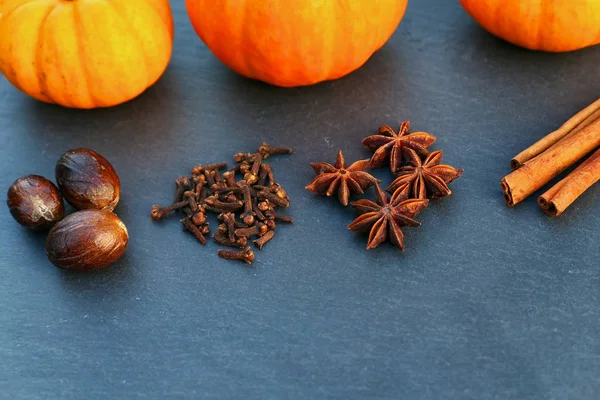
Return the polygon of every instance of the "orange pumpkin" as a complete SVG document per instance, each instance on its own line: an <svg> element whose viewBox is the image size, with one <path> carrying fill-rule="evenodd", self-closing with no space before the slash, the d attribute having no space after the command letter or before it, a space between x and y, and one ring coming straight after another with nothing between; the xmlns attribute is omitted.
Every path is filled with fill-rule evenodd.
<svg viewBox="0 0 600 400"><path fill-rule="evenodd" d="M86 0L0 0L0 70L13 85L27 94L42 101L77 108L91 108L112 106L134 98L157 81L164 71L170 59L173 39L173 20L168 0L124 0L108 1Z"/></svg>
<svg viewBox="0 0 600 400"><path fill-rule="evenodd" d="M339 78L355 70L364 64L374 52L381 48L395 31L405 12L408 0L221 0L186 0L188 14L197 33L202 40L221 61L239 74L280 86L289 87L314 84L321 81Z"/></svg>
<svg viewBox="0 0 600 400"><path fill-rule="evenodd" d="M460 0L461 4L472 17L490 33L516 45L530 49L554 52L572 51L600 43L600 0Z"/></svg>

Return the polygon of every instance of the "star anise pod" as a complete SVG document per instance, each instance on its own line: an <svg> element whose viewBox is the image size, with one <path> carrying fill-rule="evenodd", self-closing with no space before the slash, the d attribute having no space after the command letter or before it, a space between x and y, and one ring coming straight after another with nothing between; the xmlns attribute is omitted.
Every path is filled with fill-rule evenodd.
<svg viewBox="0 0 600 400"><path fill-rule="evenodd" d="M405 185L409 185L411 197L422 199L429 197L436 199L440 199L448 196L452 193L447 184L460 177L464 169L456 169L448 165L441 165L442 155L442 151L437 151L433 152L423 160L413 149L408 148L404 150L405 156L409 161L409 165L401 168L399 170L396 178L386 190L391 193L403 188Z"/></svg>
<svg viewBox="0 0 600 400"><path fill-rule="evenodd" d="M404 190L397 190L391 198L376 183L376 202L371 201L366 199L362 199L351 203L356 212L363 213L353 221L348 227L349 231L360 232L370 231L368 240L367 249L375 248L389 237L392 243L404 251L403 235L400 226L410 226L415 227L421 224L413 219L419 212L427 206L429 201L426 199L408 199L409 188L406 184Z"/></svg>
<svg viewBox="0 0 600 400"><path fill-rule="evenodd" d="M347 167L341 150L339 150L336 161L335 166L325 162L315 163L310 163L317 176L310 184L306 186L306 189L320 195L332 196L337 192L339 201L345 206L347 206L351 194L363 194L365 189L379 182L378 180L365 171L369 160L360 160Z"/></svg>
<svg viewBox="0 0 600 400"><path fill-rule="evenodd" d="M417 132L409 134L410 126L410 121L405 121L401 123L397 134L391 127L384 125L379 128L379 134L369 136L361 142L374 153L368 165L368 168L377 168L382 166L389 162L391 170L394 174L402 167L403 155L403 149L408 148L412 149L422 156L426 157L429 153L427 147L436 141L436 137L425 132Z"/></svg>

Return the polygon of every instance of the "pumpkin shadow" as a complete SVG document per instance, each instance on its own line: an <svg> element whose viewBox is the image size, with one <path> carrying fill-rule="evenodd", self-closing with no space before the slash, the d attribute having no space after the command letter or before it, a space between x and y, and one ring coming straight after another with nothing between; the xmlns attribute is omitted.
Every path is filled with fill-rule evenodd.
<svg viewBox="0 0 600 400"><path fill-rule="evenodd" d="M337 79L323 81L316 84L286 88L270 84L256 79L248 78L236 73L223 64L219 63L215 57L214 62L230 72L226 76L230 83L242 86L247 85L256 89L286 92L300 92L307 91L324 90L333 84L343 84L345 83L354 85L361 84L366 84L368 80L375 76L382 78L390 77L391 78L396 77L399 71L397 69L403 65L399 60L399 55L397 51L393 50L393 44L389 43L374 53L364 64L353 71Z"/></svg>
<svg viewBox="0 0 600 400"><path fill-rule="evenodd" d="M580 65L589 63L589 57L600 56L600 46L590 47L575 51L556 53L532 50L515 45L490 33L472 20L469 24L462 24L456 34L456 38L462 50L456 54L460 57L454 61L462 64L466 62L476 69L488 70L501 68L504 74L510 73L512 78L526 82L532 77L541 78L546 81L552 81L561 82L565 80L561 70L570 70L575 69Z"/></svg>
<svg viewBox="0 0 600 400"><path fill-rule="evenodd" d="M347 103L346 98L354 93L360 93L364 95L369 95L369 101L378 102L377 96L370 97L371 94L385 91L396 81L402 81L404 64L401 50L393 48L392 44L388 44L371 56L361 67L338 79L324 81L317 84L287 88L274 85L242 76L231 70L226 74L222 75L227 85L234 86L237 90L229 93L236 95L242 93L242 97L235 97L239 101L248 102L249 108L257 102L262 106L268 106L279 105L283 107L305 104L307 100L314 101L325 99L332 103ZM220 68L228 68L222 64ZM219 62L215 58L215 63Z"/></svg>
<svg viewBox="0 0 600 400"><path fill-rule="evenodd" d="M232 126L228 134L240 140L245 141L249 131L258 133L248 143L254 147L257 140L278 142L289 146L306 148L312 142L317 143L328 137L334 138L340 135L355 135L354 141L360 140L365 130L369 131L380 124L382 110L389 112L391 103L390 97L401 98L406 74L404 70L408 56L402 49L396 48L390 43L377 52L362 66L344 77L312 85L288 88L274 86L267 83L241 76L220 63L217 59L213 59L214 68L223 68L218 75L222 80L218 83L221 90L212 93L214 102L230 105L231 111L223 111L229 115L227 124ZM326 147L339 145L325 143ZM392 86L395 92L389 91ZM345 141L352 138L346 137Z"/></svg>
<svg viewBox="0 0 600 400"><path fill-rule="evenodd" d="M176 93L169 88L176 78L169 67L159 81L137 97L117 106L87 110L68 108L53 104L47 104L24 96L22 117L19 122L24 128L29 140L46 139L51 136L54 142L63 142L68 143L64 148L83 147L91 147L97 143L109 143L111 148L129 148L147 143L155 138L157 125L168 127L176 117L175 109L177 104ZM171 129L161 129L161 139L169 140Z"/></svg>

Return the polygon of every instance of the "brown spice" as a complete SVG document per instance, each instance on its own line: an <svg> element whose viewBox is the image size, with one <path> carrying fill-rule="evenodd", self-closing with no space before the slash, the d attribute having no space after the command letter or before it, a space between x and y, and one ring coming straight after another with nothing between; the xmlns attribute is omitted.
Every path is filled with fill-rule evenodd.
<svg viewBox="0 0 600 400"><path fill-rule="evenodd" d="M242 237L232 240L228 237L225 236L221 234L215 234L217 235L213 235L213 241L218 244L223 246L234 247L245 248L247 244L247 239L246 237Z"/></svg>
<svg viewBox="0 0 600 400"><path fill-rule="evenodd" d="M423 160L413 149L405 148L406 157L409 161L409 165L400 168L396 178L386 190L390 193L394 193L398 189L408 184L410 188L410 197L422 199L429 197L437 200L448 196L452 193L447 184L457 179L462 174L463 170L458 170L448 165L441 165L442 155L442 151L437 151L433 152Z"/></svg>
<svg viewBox="0 0 600 400"><path fill-rule="evenodd" d="M174 204L182 201L183 199L183 193L189 188L190 184L189 179L185 176L181 176L175 180L176 186L176 190L173 201L171 202Z"/></svg>
<svg viewBox="0 0 600 400"><path fill-rule="evenodd" d="M243 251L223 250L218 250L217 254L219 257L230 260L239 260L243 261L247 264L251 264L254 259L254 254L250 248L251 247L246 247Z"/></svg>
<svg viewBox="0 0 600 400"><path fill-rule="evenodd" d="M539 197L538 203L545 213L552 216L559 216L582 194L595 183L600 180L600 148L591 156L566 177L559 182Z"/></svg>
<svg viewBox="0 0 600 400"><path fill-rule="evenodd" d="M266 224L259 222L258 223L249 227L245 228L235 229L235 236L240 237L244 237L248 238L252 236L262 236L269 230Z"/></svg>
<svg viewBox="0 0 600 400"><path fill-rule="evenodd" d="M235 229L235 215L232 213L225 213L223 216L223 221L227 229L228 236L230 241L234 242L236 240Z"/></svg>
<svg viewBox="0 0 600 400"><path fill-rule="evenodd" d="M500 183L508 206L514 206L536 191L587 154L600 146L600 117L572 136L565 138L544 152L527 162L521 167L502 179Z"/></svg>
<svg viewBox="0 0 600 400"><path fill-rule="evenodd" d="M10 187L7 193L7 204L11 214L18 223L34 230L42 230L49 229L62 219L65 211L63 199L58 188L50 180L38 175L29 175L17 179Z"/></svg>
<svg viewBox="0 0 600 400"><path fill-rule="evenodd" d="M342 205L347 206L350 198L351 194L364 194L364 190L380 181L364 171L367 167L369 160L360 160L347 167L341 150L339 150L335 165L324 162L316 163L310 163L317 176L311 183L305 187L306 189L320 195L332 196L337 193L338 199Z"/></svg>
<svg viewBox="0 0 600 400"><path fill-rule="evenodd" d="M218 244L231 247L246 247L248 240L251 236L258 236L257 241L259 248L273 238L277 219L286 222L292 222L291 218L274 214L277 207L288 207L290 203L286 191L274 180L272 167L262 161L273 154L289 154L293 150L286 148L269 146L264 142L255 153L238 153L233 156L237 164L230 170L220 173L219 169L228 168L226 163L198 165L192 169L191 177L180 177L176 181L175 203L165 207L154 206L151 213L153 219L158 220L163 219L171 212L180 210L186 216L180 220L184 229L194 234L201 243L206 243L205 235L209 234L210 230L206 217L207 211L219 214L217 218L221 223L212 239ZM231 259L242 259L250 264L255 256L248 248L241 252L220 251L220 256ZM236 174L240 174L242 179L236 181ZM268 218L264 212L269 212Z"/></svg>
<svg viewBox="0 0 600 400"><path fill-rule="evenodd" d="M153 205L151 213L151 217L155 220L159 220L164 218L171 212L180 209L184 207L189 206L189 200L184 200L186 201L181 201L165 207L161 207L157 205Z"/></svg>
<svg viewBox="0 0 600 400"><path fill-rule="evenodd" d="M268 231L268 232L258 239L254 240L253 242L257 248L258 247L260 251L261 250L265 244L274 238L275 232L272 230Z"/></svg>
<svg viewBox="0 0 600 400"><path fill-rule="evenodd" d="M293 150L292 148L283 147L271 146L264 142L263 142L261 146L259 146L258 151L264 159L268 158L269 156L274 155L280 154L281 155L286 154L290 154L294 151Z"/></svg>
<svg viewBox="0 0 600 400"><path fill-rule="evenodd" d="M581 111L571 118L557 130L549 134L520 153L511 160L511 167L514 171L530 160L549 149L563 139L569 137L578 132L600 117L600 98L593 103Z"/></svg>
<svg viewBox="0 0 600 400"><path fill-rule="evenodd" d="M367 245L367 249L371 249L377 247L388 238L403 251L404 249L403 234L401 228L403 226L410 226L415 227L421 224L413 219L418 213L428 205L428 199L409 199L408 195L410 191L408 185L405 185L404 190L395 192L391 199L376 183L376 202L364 199L353 202L352 207L358 212L362 214L349 225L348 229L355 232L363 232L370 231Z"/></svg>
<svg viewBox="0 0 600 400"><path fill-rule="evenodd" d="M225 162L220 162L222 163L217 163L205 165L199 165L195 166L192 170L192 175L199 175L207 171L208 171L227 168L227 163Z"/></svg>
<svg viewBox="0 0 600 400"><path fill-rule="evenodd" d="M317 176L306 188L318 194L330 196L337 192L340 202L344 205L348 205L348 199L352 193L362 194L367 187L375 184L376 202L365 199L355 201L350 204L358 212L362 214L348 226L349 230L357 232L369 232L367 249L374 248L389 238L392 243L404 250L402 226L417 226L421 224L413 219L417 214L429 204L427 198L440 199L451 194L448 184L460 176L464 172L447 165L441 165L442 151L436 151L430 154L428 148L437 138L424 132L409 133L411 123L404 121L396 134L388 125L380 126L379 134L368 136L362 143L375 153L370 160L361 160L347 168L340 150L335 166L325 163L310 163ZM389 163L392 172L398 174L387 190L392 193L391 198L379 186L379 181L363 170L379 167ZM268 220L288 222L288 217L277 215L274 210L268 209L269 203L263 202L257 204Z"/></svg>
<svg viewBox="0 0 600 400"><path fill-rule="evenodd" d="M206 244L206 239L203 235L203 233L192 221L189 217L187 217L180 220L180 221L185 229L186 230L190 232L197 238L200 243L205 244Z"/></svg>
<svg viewBox="0 0 600 400"><path fill-rule="evenodd" d="M413 150L422 157L426 157L429 154L428 147L435 142L436 137L425 132L417 132L409 134L410 128L410 121L403 121L397 133L391 127L384 125L379 128L379 133L365 138L362 143L370 150L374 152L368 164L367 168L377 168L389 164L390 168L393 173L398 172L403 162L403 149L408 148Z"/></svg>

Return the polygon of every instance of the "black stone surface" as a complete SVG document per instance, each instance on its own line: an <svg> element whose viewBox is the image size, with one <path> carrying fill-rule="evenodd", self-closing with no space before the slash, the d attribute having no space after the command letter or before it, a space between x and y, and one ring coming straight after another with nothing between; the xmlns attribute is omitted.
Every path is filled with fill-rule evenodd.
<svg viewBox="0 0 600 400"><path fill-rule="evenodd" d="M0 185L5 191L16 177L32 173L53 177L54 162L68 148L90 147L109 159L122 177L122 198L116 211L130 229L130 246L124 258L110 269L92 273L65 273L49 264L43 250L44 236L16 225L5 206L0 213L0 397L8 399L195 398L267 399L598 399L600 395L600 185L589 190L559 219L543 216L532 197L512 210L504 205L498 182L509 170L509 159L599 96L600 46L564 55L525 51L488 35L453 1L411 0L406 16L394 36L363 68L342 79L307 88L281 89L241 78L219 63L195 35L181 2L172 3L177 28L173 59L164 77L137 100L109 110L73 111L32 101L0 78ZM449 198L433 204L419 216L422 227L405 230L407 251L403 254L388 245L365 252L366 238L345 230L355 215L332 200L312 195L303 188L313 177L309 161L334 161L337 149L343 149L349 162L370 156L359 141L383 123L395 125L408 118L415 128L438 136L434 149L444 149L444 162L466 169ZM275 239L257 254L254 269L216 257L217 245L202 246L181 230L176 219L156 224L148 217L152 204L170 201L174 179L199 161L230 161L233 151L252 151L262 140L294 147L293 157L272 159L277 178L290 193L295 226L281 226ZM388 183L390 176L381 171L378 175Z"/></svg>

